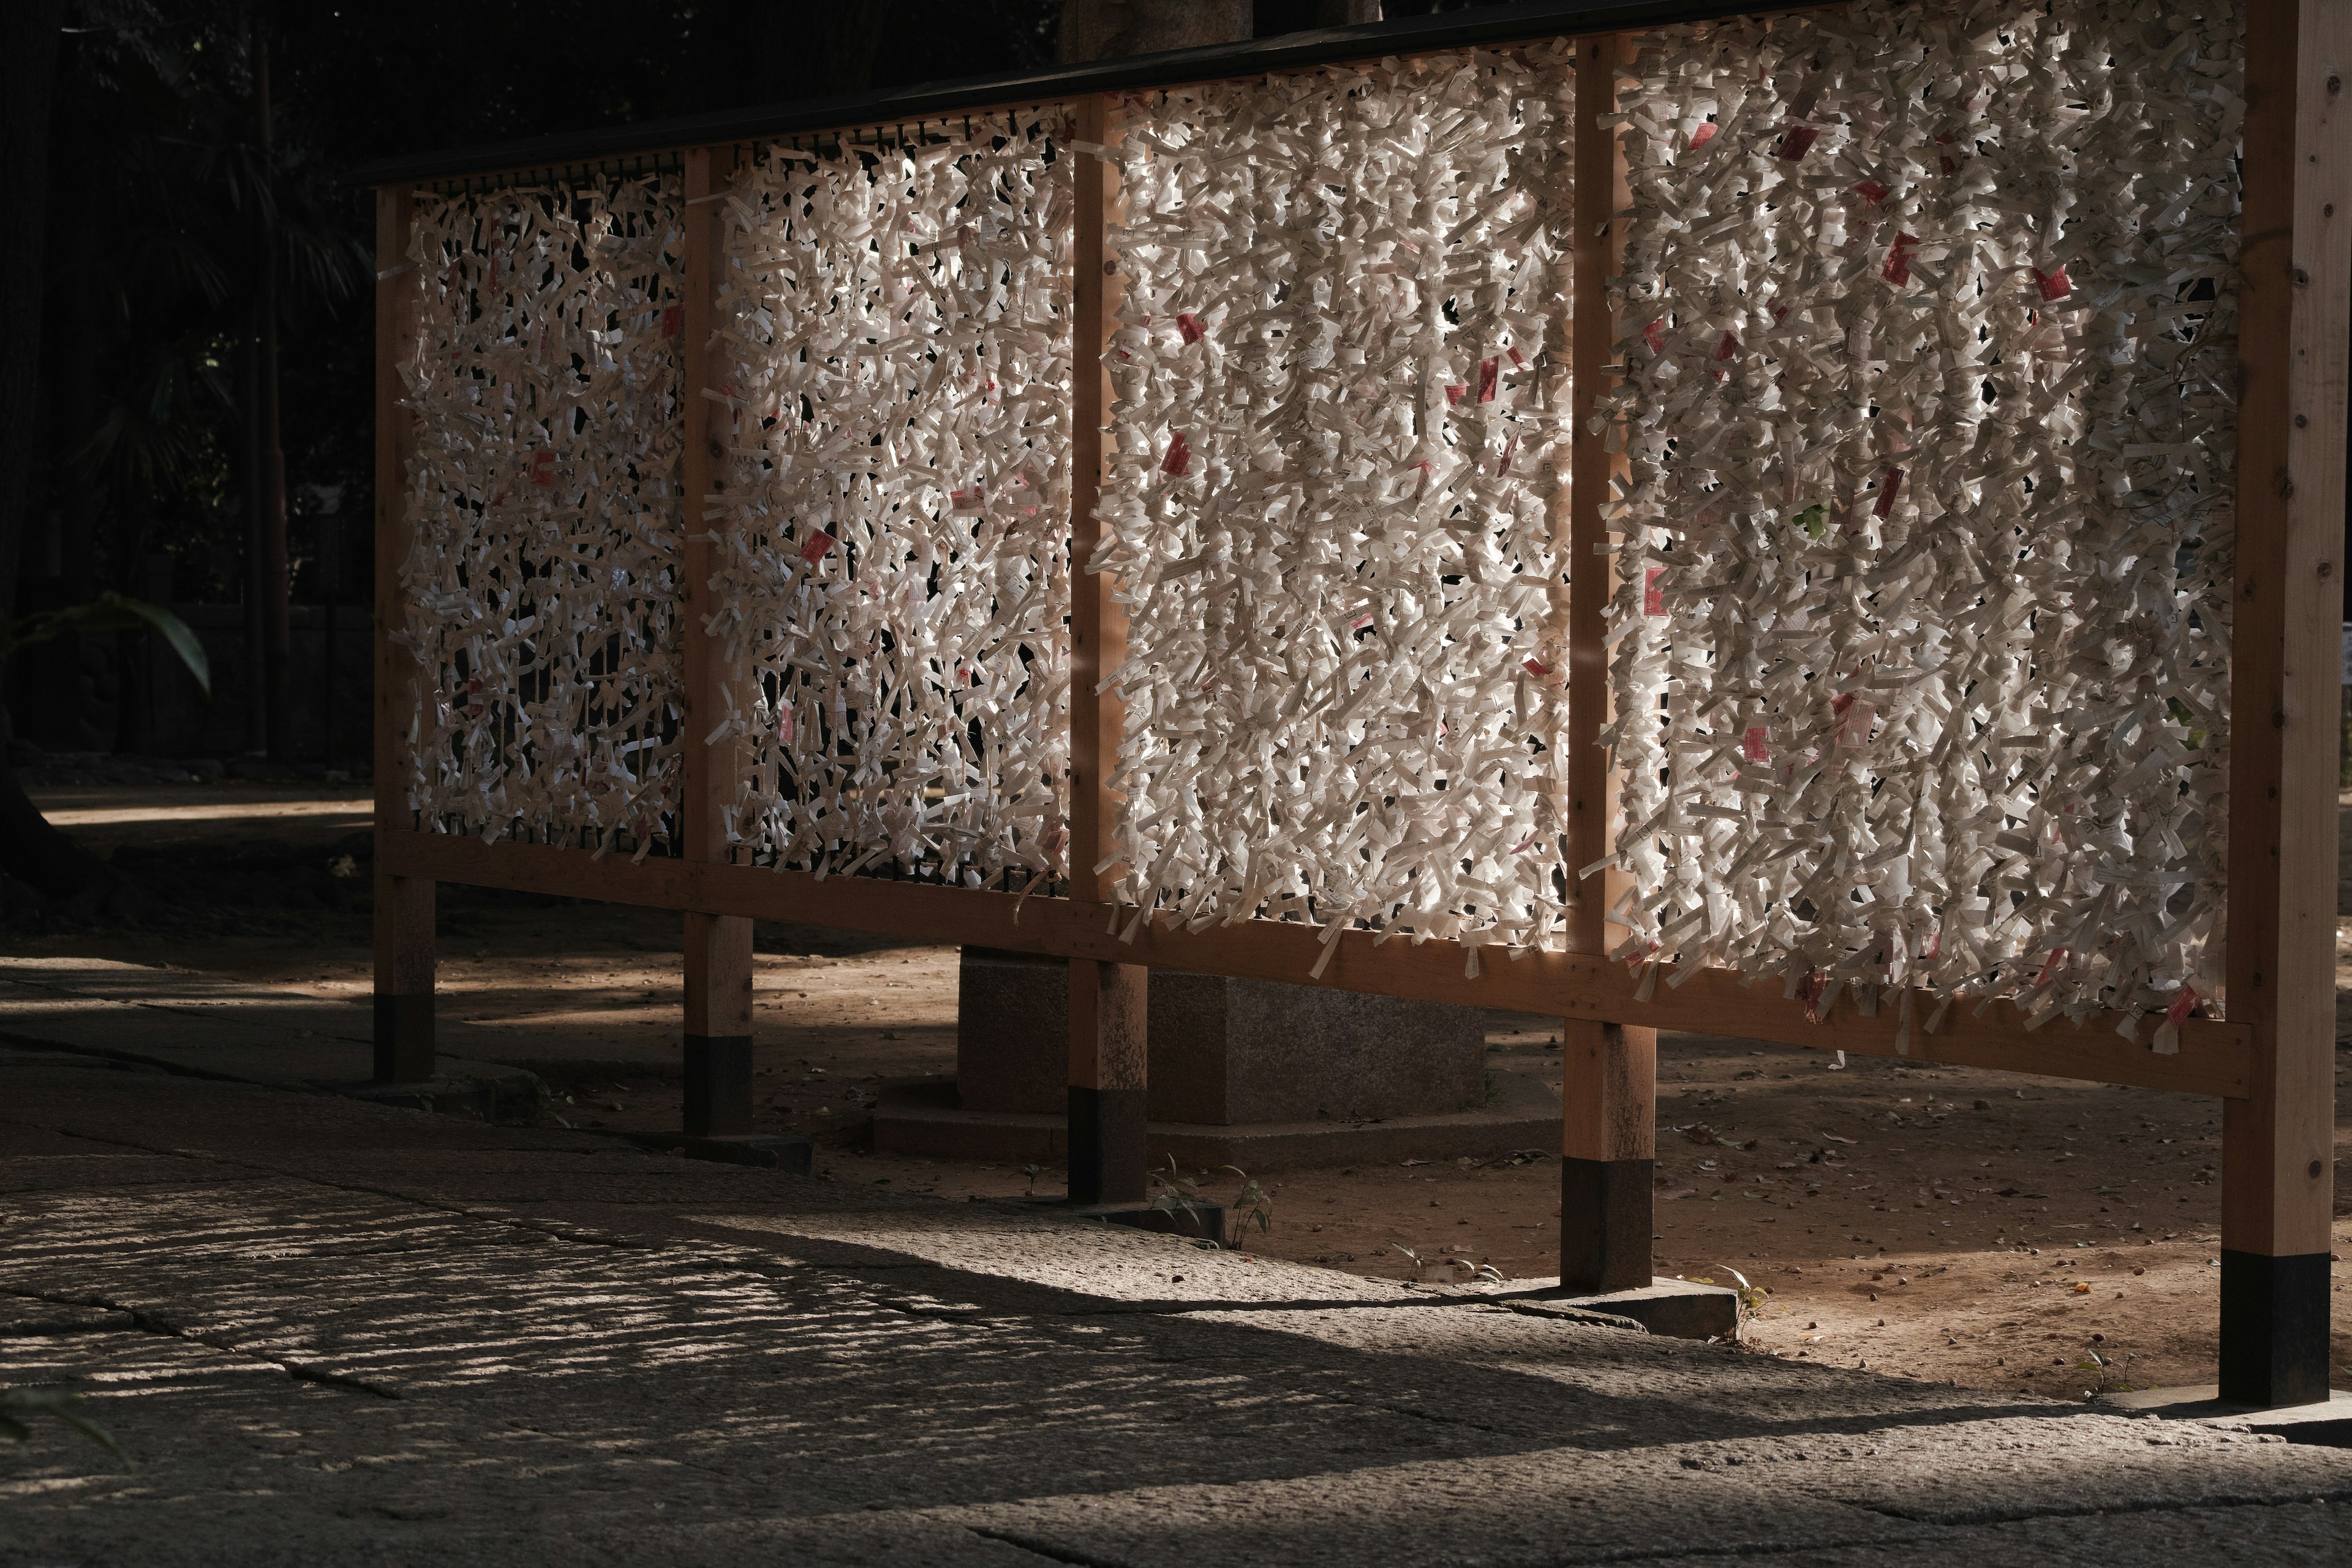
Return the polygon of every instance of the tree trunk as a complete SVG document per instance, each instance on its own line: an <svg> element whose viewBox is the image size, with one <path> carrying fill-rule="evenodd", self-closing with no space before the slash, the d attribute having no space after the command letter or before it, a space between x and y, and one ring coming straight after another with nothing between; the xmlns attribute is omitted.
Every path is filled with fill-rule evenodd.
<svg viewBox="0 0 2352 1568"><path fill-rule="evenodd" d="M1065 0L1057 52L1060 62L1066 64L1240 41L1254 36L1254 0Z"/></svg>

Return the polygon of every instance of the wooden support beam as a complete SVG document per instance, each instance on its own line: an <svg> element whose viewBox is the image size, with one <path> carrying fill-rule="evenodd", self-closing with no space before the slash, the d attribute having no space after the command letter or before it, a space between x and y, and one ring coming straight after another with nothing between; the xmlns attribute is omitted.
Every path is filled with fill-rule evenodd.
<svg viewBox="0 0 2352 1568"><path fill-rule="evenodd" d="M678 828L685 860L726 865L737 858L728 833L743 776L742 747L733 736L712 744L704 739L728 711L725 634L704 631L711 575L720 557L712 531L733 526L731 516L713 517L709 500L724 493L723 461L734 411L702 395L726 380L716 342L716 297L724 277L724 204L703 199L725 189L735 170L731 148L694 148L685 153L683 177L686 209L681 307L679 417L684 430L681 493L685 512L681 632L684 658L682 784ZM684 920L683 1131L693 1138L752 1132L752 924L750 917L688 911Z"/></svg>
<svg viewBox="0 0 2352 1568"><path fill-rule="evenodd" d="M1623 227L1612 216L1631 205L1626 162L1619 136L1598 121L1614 109L1616 67L1626 47L1622 35L1601 35L1579 40L1575 83L1573 263L1570 340L1573 415L1567 526L1570 584L1568 627L1569 713L1562 742L1567 750L1569 864L1581 868L1613 848L1618 779L1612 754L1596 742L1612 718L1604 614L1618 586L1613 557L1594 552L1608 536L1601 511L1625 461L1586 426L1599 397L1614 383L1603 367L1613 359L1615 316L1609 305L1608 280L1621 270ZM1563 1018L1561 1259L1563 1286L1585 1290L1645 1288L1651 1280L1656 1031L1654 1027L1582 1016ZM1619 894L1624 875L1612 869L1585 878L1574 888L1568 921L1570 950L1601 957L1610 948L1603 912Z"/></svg>
<svg viewBox="0 0 2352 1568"><path fill-rule="evenodd" d="M2265 1407L2326 1398L2333 1184L2336 796L2348 327L2352 327L2352 8L2336 0L2247 0L2239 332L2242 364L2232 644L2227 981L2228 1015L2251 1029L2251 1092L2224 1104L2221 1395Z"/></svg>
<svg viewBox="0 0 2352 1568"><path fill-rule="evenodd" d="M1095 689L1126 658L1126 617L1111 577L1086 572L1103 535L1095 512L1105 470L1105 430L1114 393L1104 363L1124 289L1107 234L1120 214L1118 173L1103 159L1074 158L1072 473L1071 478L1071 765L1068 849L1071 890L1092 903L1109 902L1119 868L1094 868L1112 849L1120 800L1111 787L1123 729L1124 706L1117 691ZM1147 971L1117 962L1073 961L1069 967L1070 1052L1068 1098L1071 1202L1081 1204L1139 1201L1145 1189ZM1115 135L1113 100L1091 94L1074 106L1075 138L1109 145Z"/></svg>
<svg viewBox="0 0 2352 1568"><path fill-rule="evenodd" d="M377 845L373 894L373 1076L380 1082L420 1081L434 1072L435 887L430 879L388 873L383 848L387 834L411 831L415 824L407 805L410 736L421 705L416 660L389 639L406 617L398 579L411 542L406 510L408 465L414 446L415 416L406 406L402 375L417 326L419 282L406 255L413 221L413 195L404 189L376 192L374 593L373 747L373 816Z"/></svg>
<svg viewBox="0 0 2352 1568"><path fill-rule="evenodd" d="M1842 1005L1815 1026L1775 982L1749 988L1735 972L1697 970L1678 986L1665 977L1644 1003L1624 965L1590 955L1531 951L1507 958L1486 947L1477 978L1466 978L1461 945L1350 931L1338 939L1321 979L1309 975L1321 952L1318 928L1296 921L1248 921L1192 931L1150 921L1128 943L1109 932L1109 905L875 878L850 878L652 858L637 866L587 851L411 831L380 837L379 865L396 874L565 897L830 926L927 941L1326 987L1333 990L1561 1016L1893 1058L1896 1020L1890 1008L1866 1017ZM1994 1002L1982 1009L1956 1004L1932 1034L1915 1027L1908 1059L2216 1096L2249 1093L2249 1027L2236 1021L2188 1019L2177 1055L2158 1055L2116 1036L2117 1014L2095 1015L2079 1026L2055 1021L2030 1034L2013 1005Z"/></svg>

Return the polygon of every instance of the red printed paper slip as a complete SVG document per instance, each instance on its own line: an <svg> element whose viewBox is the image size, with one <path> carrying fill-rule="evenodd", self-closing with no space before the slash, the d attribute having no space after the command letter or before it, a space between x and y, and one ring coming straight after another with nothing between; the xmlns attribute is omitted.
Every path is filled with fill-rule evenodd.
<svg viewBox="0 0 2352 1568"><path fill-rule="evenodd" d="M1690 150L1695 152L1706 145L1715 138L1720 127L1711 121L1699 125L1691 134Z"/></svg>
<svg viewBox="0 0 2352 1568"><path fill-rule="evenodd" d="M829 532L821 530L808 537L802 544L800 554L804 563L814 564L835 547L837 542Z"/></svg>
<svg viewBox="0 0 2352 1568"><path fill-rule="evenodd" d="M1172 433L1167 453L1160 466L1161 471L1173 477L1182 477L1188 473L1191 455L1188 443L1183 432Z"/></svg>
<svg viewBox="0 0 2352 1568"><path fill-rule="evenodd" d="M2066 268L2063 265L2046 273L2038 268L2032 269L2042 302L2053 302L2069 295L2073 289Z"/></svg>
<svg viewBox="0 0 2352 1568"><path fill-rule="evenodd" d="M2200 1000L2200 994L2192 985L2184 984L2168 1006L2166 1014L2167 1022L2176 1027L2192 1015Z"/></svg>
<svg viewBox="0 0 2352 1568"><path fill-rule="evenodd" d="M1654 354L1663 353L1664 345L1664 321L1661 318L1651 321L1643 329L1643 336Z"/></svg>
<svg viewBox="0 0 2352 1568"><path fill-rule="evenodd" d="M1815 969L1809 972L1800 988L1800 996L1803 1004L1806 1021L1811 1025L1821 1024L1822 1017L1820 1003L1827 989L1830 977L1826 971Z"/></svg>
<svg viewBox="0 0 2352 1568"><path fill-rule="evenodd" d="M1761 763L1769 763L1770 759L1768 731L1764 726L1748 726L1744 731L1741 748L1743 756L1748 761Z"/></svg>
<svg viewBox="0 0 2352 1568"><path fill-rule="evenodd" d="M779 707L776 721L776 740L781 746L791 746L795 730L794 710L789 703Z"/></svg>
<svg viewBox="0 0 2352 1568"><path fill-rule="evenodd" d="M2064 965L2071 950L2063 946L2052 949L2045 963L2033 984L2037 989L2048 986Z"/></svg>
<svg viewBox="0 0 2352 1568"><path fill-rule="evenodd" d="M1469 389L1466 384L1446 384L1444 389L1449 405L1457 404L1467 393Z"/></svg>
<svg viewBox="0 0 2352 1568"><path fill-rule="evenodd" d="M1497 391L1499 376L1499 358L1489 357L1481 361L1478 369L1478 387L1477 401L1482 404L1494 401Z"/></svg>
<svg viewBox="0 0 2352 1568"><path fill-rule="evenodd" d="M1881 275L1885 281L1898 286L1906 285L1910 279L1910 262L1919 247L1921 241L1907 233L1898 233L1891 244Z"/></svg>
<svg viewBox="0 0 2352 1568"><path fill-rule="evenodd" d="M683 331L683 307L679 304L672 304L663 309L661 335L665 339L676 338Z"/></svg>
<svg viewBox="0 0 2352 1568"><path fill-rule="evenodd" d="M1530 674L1539 679L1550 675L1553 669L1532 657L1523 660L1523 668Z"/></svg>
<svg viewBox="0 0 2352 1568"><path fill-rule="evenodd" d="M1726 361L1738 353L1741 345L1735 333L1727 330L1721 337L1712 357L1717 362Z"/></svg>
<svg viewBox="0 0 2352 1568"><path fill-rule="evenodd" d="M1866 179L1851 188L1853 193L1860 195L1871 205L1882 205L1890 194L1888 188L1874 179Z"/></svg>
<svg viewBox="0 0 2352 1568"><path fill-rule="evenodd" d="M1802 124L1791 124L1786 131L1776 151L1776 156L1784 161L1795 162L1801 161L1818 138L1819 132L1816 128Z"/></svg>
<svg viewBox="0 0 2352 1568"><path fill-rule="evenodd" d="M538 487L551 488L555 481L554 474L555 454L549 448L535 449L530 458L529 471L530 482Z"/></svg>
<svg viewBox="0 0 2352 1568"><path fill-rule="evenodd" d="M1885 470L1882 479L1877 499L1873 509L1874 516L1883 519L1890 514L1904 480L1904 469L1890 467Z"/></svg>
<svg viewBox="0 0 2352 1568"><path fill-rule="evenodd" d="M1855 700L1852 694L1842 694L1832 704L1833 711L1839 715L1840 721L1835 744L1841 749L1862 749L1869 744L1875 719L1874 706L1871 702Z"/></svg>
<svg viewBox="0 0 2352 1568"><path fill-rule="evenodd" d="M1197 317L1191 313L1179 313L1175 319L1183 342L1188 344L1199 342L1206 334Z"/></svg>
<svg viewBox="0 0 2352 1568"><path fill-rule="evenodd" d="M1662 582L1667 568L1652 566L1644 569L1643 586L1643 612L1646 616L1664 618L1669 615L1664 600Z"/></svg>

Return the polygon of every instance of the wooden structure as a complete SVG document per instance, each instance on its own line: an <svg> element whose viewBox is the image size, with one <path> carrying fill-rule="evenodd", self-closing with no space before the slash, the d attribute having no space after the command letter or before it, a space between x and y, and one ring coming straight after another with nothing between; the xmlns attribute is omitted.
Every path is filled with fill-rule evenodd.
<svg viewBox="0 0 2352 1568"><path fill-rule="evenodd" d="M1572 736L1596 735L1609 717L1601 615L1614 586L1592 551L1615 458L1583 430L1616 337L1606 292L1625 188L1622 154L1592 109L1610 100L1620 30L1735 11L1734 5L1586 4L1507 7L1436 21L1385 24L987 82L611 132L378 166L379 334L376 1002L379 1077L415 1079L432 1069L434 888L446 881L675 910L686 918L688 1131L712 1135L750 1131L751 921L788 920L1058 956L1071 961L1071 1198L1097 1203L1143 1195L1144 976L1150 966L1302 983L1322 952L1315 926L1258 920L1192 931L1149 922L1124 942L1100 873L1118 803L1108 787L1122 718L1117 697L1095 689L1122 655L1125 622L1108 577L1078 575L1074 592L1070 883L1066 898L778 870L739 862L717 824L734 742L704 744L720 650L689 629L681 853L637 861L418 830L388 763L423 693L383 631L395 623L408 434L397 370L412 190L436 180L539 176L646 153L682 157L687 195L686 388L715 386L708 347L720 206L709 202L746 141L1043 103L1071 105L1080 140L1100 142L1123 91L1360 58L1567 35L1579 38L1575 280L1570 338L1578 419L1570 482L1553 512L1578 564L1564 610ZM1944 1028L1908 1042L1914 1058L2215 1096L2225 1106L2221 1385L2226 1398L2270 1406L2326 1397L2332 1173L2338 557L2344 508L2347 304L2352 299L2352 134L2343 87L2352 69L2352 7L2332 0L2247 0L2240 452L2226 1020L2188 1019L2176 1055L2157 1055L2095 1021L2029 1033L2012 1005L1955 1009ZM1524 952L1465 979L1464 949L1444 941L1377 948L1372 932L1340 935L1318 983L1347 990L1549 1014L1562 1019L1566 1065L1561 1260L1568 1288L1610 1289L1649 1282L1657 1029L1699 1030L1864 1054L1895 1054L1897 1018L1843 1010L1812 1025L1803 1006L1710 970L1642 1000L1634 975L1604 956L1607 872L1576 890L1569 952ZM1075 234L1074 559L1092 553L1109 378L1087 367L1109 333L1119 279L1105 242L1118 192L1108 164L1080 159ZM1574 745L1567 814L1574 867L1606 858L1613 785L1607 757L1591 743ZM688 503L711 492L715 437L685 442ZM687 544L688 595L701 592L708 542ZM688 396L689 423L719 405Z"/></svg>

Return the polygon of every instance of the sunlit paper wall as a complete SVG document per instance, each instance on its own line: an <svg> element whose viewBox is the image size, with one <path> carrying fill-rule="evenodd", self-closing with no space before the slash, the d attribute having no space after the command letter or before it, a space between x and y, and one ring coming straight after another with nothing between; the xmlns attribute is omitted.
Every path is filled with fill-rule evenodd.
<svg viewBox="0 0 2352 1568"><path fill-rule="evenodd" d="M2105 1006L2180 1009L2216 987L2221 905L2234 413L2239 22L2228 5L1865 5L1647 34L1616 103L1633 168L1620 353L1630 373L1609 435L1633 464L1611 520L1624 540L1612 636L1631 935L1621 955L1736 966L1827 1005L1876 1006L1882 983L1925 987L1923 1026L1950 997L2015 996L2039 1017Z"/></svg>
<svg viewBox="0 0 2352 1568"><path fill-rule="evenodd" d="M406 492L413 546L400 566L401 616L391 639L418 660L425 700L390 764L404 769L407 802L426 825L456 832L643 853L666 834L677 794L680 681L678 432L680 190L675 177L448 198L419 196L410 258L420 303L417 336L399 371L416 424Z"/></svg>
<svg viewBox="0 0 2352 1568"><path fill-rule="evenodd" d="M826 873L910 872L979 886L1024 886L1065 866L1067 777L1071 184L1059 110L1003 117L880 150L767 148L726 196L726 269L718 318L730 380L715 423L728 479L707 516L724 522L709 619L735 674L718 735L740 736L751 760L730 833L765 862Z"/></svg>
<svg viewBox="0 0 2352 1568"><path fill-rule="evenodd" d="M1546 520L1566 458L1565 312L1573 71L1563 44L1501 53L1477 51L1183 89L1130 106L1115 146L1127 212L1114 240L1127 295L1111 357L1116 447L1100 512L1108 535L1102 559L1130 605L1129 658L1117 678L1129 719L1118 776L1126 900L1200 923L1265 914L1487 942L1555 942L1562 915L1559 728L1565 660L1548 626L1564 603L1566 559Z"/></svg>

